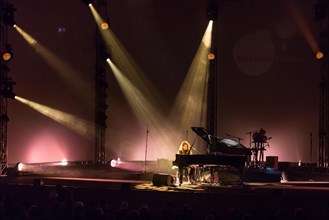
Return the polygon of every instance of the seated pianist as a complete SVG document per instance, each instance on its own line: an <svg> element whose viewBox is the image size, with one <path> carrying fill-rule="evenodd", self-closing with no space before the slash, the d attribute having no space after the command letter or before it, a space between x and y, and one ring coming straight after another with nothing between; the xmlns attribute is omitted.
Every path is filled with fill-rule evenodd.
<svg viewBox="0 0 329 220"><path fill-rule="evenodd" d="M188 141L182 141L182 142L179 147L177 154L184 155L192 155L192 149ZM191 174L191 169L188 167L179 167L178 175L179 177L179 184L180 186L183 182L183 176L186 176L188 178L188 182L190 182Z"/></svg>

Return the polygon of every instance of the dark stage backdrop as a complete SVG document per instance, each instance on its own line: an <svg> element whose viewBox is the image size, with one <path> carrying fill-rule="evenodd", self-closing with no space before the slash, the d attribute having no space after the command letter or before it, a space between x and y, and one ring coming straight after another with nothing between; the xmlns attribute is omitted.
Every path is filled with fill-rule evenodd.
<svg viewBox="0 0 329 220"><path fill-rule="evenodd" d="M317 158L318 140L319 85L320 65L314 58L310 45L303 35L293 17L286 0L257 0L235 1L218 1L218 17L215 24L218 68L218 131L217 136L224 137L230 135L243 138L242 143L249 148L250 136L246 133L264 128L267 132L267 136L273 138L269 141L270 147L265 153L266 156L278 156L280 161L290 161L315 162ZM38 53L30 47L16 31L9 29L9 40L15 52L14 60L10 64L10 74L17 83L15 90L17 95L92 122L94 118L94 44L95 23L88 7L79 0L10 0L16 8L15 19L17 24L38 40L43 45L70 65L83 83L89 83L91 88L84 91L76 91L75 82L69 82L55 71ZM206 14L208 1L202 0L110 0L108 4L108 15L111 29L157 89L165 106L163 110L169 112L198 47L208 22ZM57 161L65 157L69 160L94 160L94 141L16 101L10 100L8 114L10 118L8 134L9 163L28 162ZM144 160L147 135L147 128L139 122L127 102L112 72L108 70L108 112L106 140L108 160L119 157L125 160ZM164 146L152 144L158 135L155 131L149 130L147 160L155 160L159 158L173 159L180 143L173 146ZM317 41L321 27L314 21L313 0L292 1L297 6L308 27ZM196 136L190 129L187 137L191 143ZM185 129L180 136L185 137Z"/></svg>

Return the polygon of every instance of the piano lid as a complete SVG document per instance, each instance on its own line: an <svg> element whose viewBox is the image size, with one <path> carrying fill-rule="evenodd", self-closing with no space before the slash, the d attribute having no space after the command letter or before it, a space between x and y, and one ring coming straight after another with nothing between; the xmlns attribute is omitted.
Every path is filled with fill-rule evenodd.
<svg viewBox="0 0 329 220"><path fill-rule="evenodd" d="M250 155L251 153L250 149L235 141L227 138L222 139L216 136L210 134L205 128L201 127L191 127L192 130L204 140L209 144L211 145L210 150L211 154L213 152L219 152L223 154L231 154L246 155Z"/></svg>
<svg viewBox="0 0 329 220"><path fill-rule="evenodd" d="M213 135L209 134L209 130L208 132L205 128L201 127L191 127L192 130L199 136L209 144L212 145L216 145L219 139L219 138Z"/></svg>

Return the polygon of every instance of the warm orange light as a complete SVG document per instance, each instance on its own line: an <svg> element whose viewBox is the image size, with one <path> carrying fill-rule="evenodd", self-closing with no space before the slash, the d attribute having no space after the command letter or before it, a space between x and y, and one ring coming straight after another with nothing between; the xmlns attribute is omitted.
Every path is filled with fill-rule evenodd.
<svg viewBox="0 0 329 220"><path fill-rule="evenodd" d="M316 59L320 60L321 59L324 57L324 53L321 51L317 51L315 55Z"/></svg>
<svg viewBox="0 0 329 220"><path fill-rule="evenodd" d="M109 28L109 26L107 22L102 22L101 25L101 29L105 30Z"/></svg>
<svg viewBox="0 0 329 220"><path fill-rule="evenodd" d="M208 56L209 61L210 60L214 60L215 59L215 55L213 53L209 53Z"/></svg>
<svg viewBox="0 0 329 220"><path fill-rule="evenodd" d="M7 61L11 60L12 56L12 54L8 52L4 52L2 55L2 59L5 61Z"/></svg>

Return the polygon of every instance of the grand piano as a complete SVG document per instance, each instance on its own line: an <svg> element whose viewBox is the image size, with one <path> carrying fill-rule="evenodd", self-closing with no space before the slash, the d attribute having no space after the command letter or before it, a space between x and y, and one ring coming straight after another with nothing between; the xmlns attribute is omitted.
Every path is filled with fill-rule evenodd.
<svg viewBox="0 0 329 220"><path fill-rule="evenodd" d="M200 165L204 166L209 165L209 166L218 165L229 165L241 170L244 168L247 161L251 154L251 150L250 149L235 141L227 138L222 139L211 134L203 127L191 127L192 130L199 136L208 143L209 146L208 153L206 154L184 155L176 154L176 159L172 164L180 168L185 167L192 165Z"/></svg>

